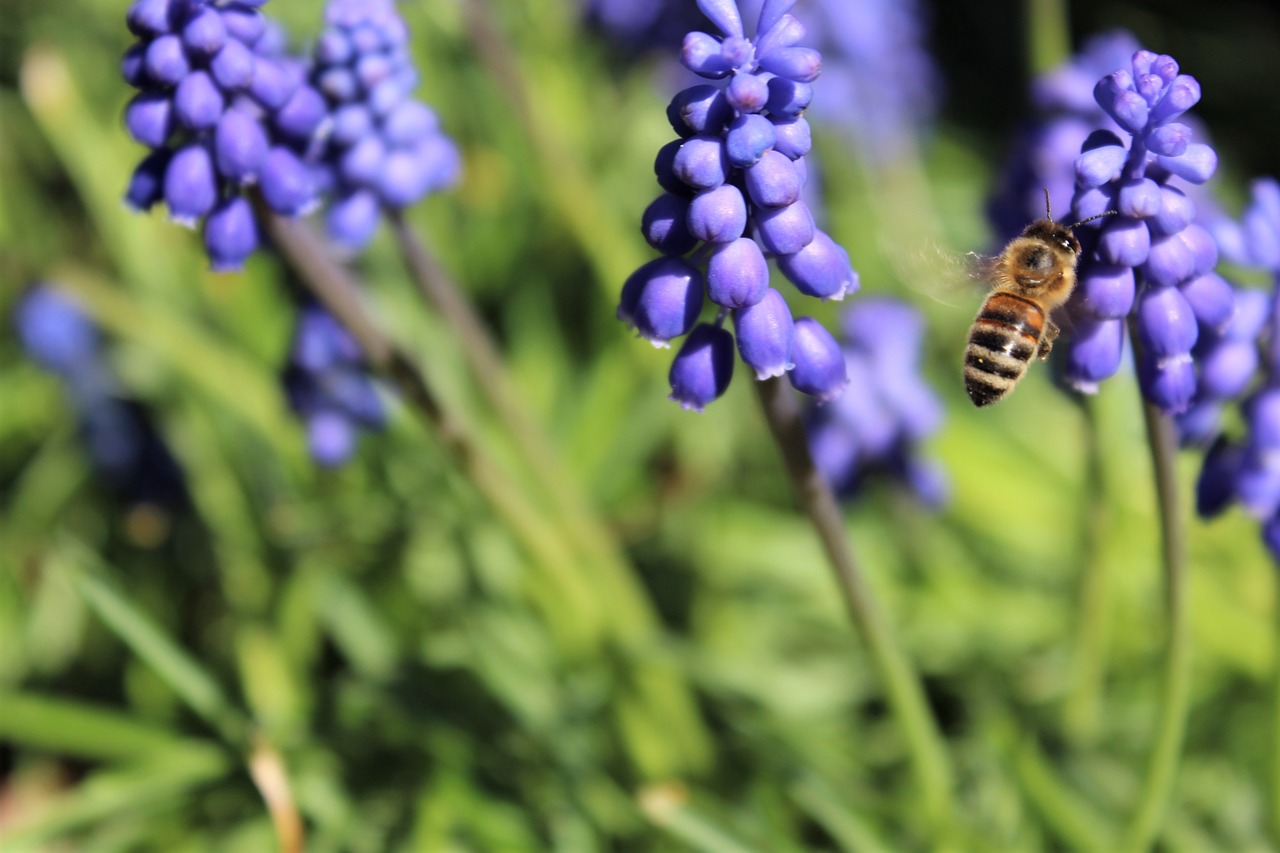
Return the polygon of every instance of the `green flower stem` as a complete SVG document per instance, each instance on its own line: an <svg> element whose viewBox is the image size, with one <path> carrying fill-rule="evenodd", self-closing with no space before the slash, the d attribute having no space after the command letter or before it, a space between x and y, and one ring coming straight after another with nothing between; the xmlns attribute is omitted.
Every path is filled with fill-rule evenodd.
<svg viewBox="0 0 1280 853"><path fill-rule="evenodd" d="M1067 61L1071 53L1069 19L1066 0L1028 0L1026 10L1028 57L1031 74L1044 73Z"/></svg>
<svg viewBox="0 0 1280 853"><path fill-rule="evenodd" d="M885 688L890 707L902 731L921 798L923 820L937 837L951 824L951 770L942 739L929 710L919 680L849 548L838 504L830 487L813 462L801 422L798 400L785 381L777 377L754 383L771 432L779 448L795 496L817 532L854 625L869 649L874 667Z"/></svg>
<svg viewBox="0 0 1280 853"><path fill-rule="evenodd" d="M1273 641L1273 658L1274 700L1272 724L1272 762L1269 797L1269 826L1275 847L1280 850L1280 590L1273 594L1273 619L1275 630Z"/></svg>
<svg viewBox="0 0 1280 853"><path fill-rule="evenodd" d="M1096 733L1099 721L1109 635L1110 584L1102 545L1110 514L1103 493L1105 488L1098 413L1089 398L1079 398L1079 407L1084 419L1085 491L1086 504L1082 528L1081 582L1077 632L1071 682L1063 707L1063 720L1066 731L1076 741L1086 741Z"/></svg>
<svg viewBox="0 0 1280 853"><path fill-rule="evenodd" d="M1143 400L1144 417L1153 466L1160 521L1168 629L1168 638L1164 666L1164 679L1156 737L1137 805L1125 837L1125 850L1144 851L1151 847L1167 808L1177 773L1189 709L1191 674L1191 637L1186 610L1188 574L1184 528L1178 500L1176 469L1177 439L1172 421L1149 402Z"/></svg>

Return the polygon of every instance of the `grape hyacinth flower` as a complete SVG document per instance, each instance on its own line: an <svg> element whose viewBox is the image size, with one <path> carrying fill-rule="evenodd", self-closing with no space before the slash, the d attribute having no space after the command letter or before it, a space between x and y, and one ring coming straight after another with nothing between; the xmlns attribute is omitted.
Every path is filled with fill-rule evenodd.
<svg viewBox="0 0 1280 853"><path fill-rule="evenodd" d="M331 199L326 221L328 233L339 244L356 250L366 244L373 234L383 208L401 209L457 181L461 161L455 144L441 131L436 114L425 104L410 97L419 80L408 51L408 31L392 0L330 0L325 9L326 27L315 44L310 81L323 94L333 119L321 158Z"/></svg>
<svg viewBox="0 0 1280 853"><path fill-rule="evenodd" d="M1099 130L1089 135L1076 162L1075 217L1081 220L1111 211L1119 213L1084 225L1078 235L1086 249L1079 260L1078 285L1068 306L1071 335L1067 343L1066 379L1076 390L1091 393L1120 367L1126 320L1130 315L1137 335L1137 373L1144 397L1169 415L1185 411L1196 394L1197 374L1193 352L1201 335L1224 329L1232 315L1232 288L1214 272L1218 257L1217 246L1207 230L1195 221L1195 205L1176 181L1201 185L1213 175L1218 161L1210 145L1193 141L1192 127L1177 120L1200 99L1200 87L1194 78L1180 73L1175 59L1140 49L1127 67L1103 77L1094 88L1094 98L1128 138L1128 145L1112 130Z"/></svg>
<svg viewBox="0 0 1280 853"><path fill-rule="evenodd" d="M1263 540L1276 562L1280 566L1280 184L1271 178L1254 182L1251 203L1244 213L1242 223L1223 241L1234 261L1270 271L1276 284L1272 293L1241 291L1237 296L1237 321L1231 324L1239 328L1232 347L1221 356L1228 375L1245 377L1242 383L1255 376L1261 351L1261 378L1241 407L1245 428L1244 439L1235 442L1221 436L1206 455L1197 487L1197 511L1204 517L1214 517L1236 502L1261 522Z"/></svg>
<svg viewBox="0 0 1280 853"><path fill-rule="evenodd" d="M117 497L133 508L146 507L171 511L187 506L188 498L183 473L155 425L149 412L142 404L122 396L106 364L103 336L74 301L49 285L37 283L22 296L15 307L14 317L19 341L31 359L60 378L77 418L79 433L95 472Z"/></svg>
<svg viewBox="0 0 1280 853"><path fill-rule="evenodd" d="M125 126L134 139L151 149L133 173L125 199L134 210L146 210L163 200L173 221L191 227L202 222L203 239L213 270L237 270L260 243L259 227L245 189L255 184L269 209L286 216L301 215L316 204L316 188L311 171L295 151L319 134L327 118L323 97L306 83L303 65L282 53L283 34L257 10L267 0L134 0L126 19L137 40L124 54L121 68L125 80L140 91L125 109Z"/></svg>
<svg viewBox="0 0 1280 853"><path fill-rule="evenodd" d="M918 372L924 328L923 319L909 304L889 298L864 298L846 312L843 318L843 355L851 382L859 392L843 395L829 405L812 407L805 421L811 453L817 466L840 496L855 497L868 480L883 476L902 482L927 507L938 508L947 498L947 478L938 464L919 458L919 444L940 427L943 406Z"/></svg>
<svg viewBox="0 0 1280 853"><path fill-rule="evenodd" d="M358 428L381 429L386 423L386 412L380 397L366 370L361 350L356 342L335 318L317 305L309 304L300 308L296 329L282 378L291 408L306 425L309 449L314 460L323 467L335 467L347 461L354 451Z"/></svg>
<svg viewBox="0 0 1280 853"><path fill-rule="evenodd" d="M697 412L724 393L731 379L735 338L723 325L732 314L738 353L760 380L786 374L797 389L825 401L841 393L847 378L837 342L819 322L803 317L795 320L783 295L771 287L767 256L804 296L838 300L859 286L846 252L818 227L800 194L805 180L805 156L810 146L810 129L802 114L812 98L812 83L821 70L821 57L814 49L798 46L805 28L788 12L795 0L770 0L763 5L753 39L747 39L735 0L698 0L698 7L723 35L694 32L685 35L681 62L695 74L722 85L698 84L676 94L667 115L678 136L659 151L654 168L663 192L644 213L641 233L662 256L645 264L629 277L622 289L618 317L659 348L687 335L671 367L672 399ZM716 305L715 320L698 324L706 298Z"/></svg>

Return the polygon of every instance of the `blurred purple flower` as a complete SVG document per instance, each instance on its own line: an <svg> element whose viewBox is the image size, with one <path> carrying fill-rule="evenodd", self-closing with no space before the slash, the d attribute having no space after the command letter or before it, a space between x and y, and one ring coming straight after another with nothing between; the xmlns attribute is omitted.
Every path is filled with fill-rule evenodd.
<svg viewBox="0 0 1280 853"><path fill-rule="evenodd" d="M354 452L359 429L382 429L386 419L385 407L366 370L359 346L335 318L317 305L308 304L299 309L297 324L282 379L291 408L306 426L309 448L314 461L325 467L335 467L347 461Z"/></svg>
<svg viewBox="0 0 1280 853"><path fill-rule="evenodd" d="M183 508L189 503L184 475L145 406L122 395L107 365L102 334L71 298L47 284L37 284L19 298L14 315L18 339L31 359L60 377L75 412L80 436L95 471L114 494L131 507L143 505L170 511Z"/></svg>
<svg viewBox="0 0 1280 853"><path fill-rule="evenodd" d="M946 475L936 463L919 458L919 445L937 430L942 420L942 405L920 375L919 366L924 327L922 317L908 304L885 297L863 298L844 313L842 353L849 378L857 393L846 393L829 405L811 407L805 420L814 462L842 496L856 496L867 480L886 475L905 484L923 504L934 509L945 502L947 495Z"/></svg>

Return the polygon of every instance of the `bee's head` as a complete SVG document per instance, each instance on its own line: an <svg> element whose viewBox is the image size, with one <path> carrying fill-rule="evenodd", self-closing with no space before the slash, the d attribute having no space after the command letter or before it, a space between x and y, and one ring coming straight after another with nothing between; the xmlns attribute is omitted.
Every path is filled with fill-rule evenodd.
<svg viewBox="0 0 1280 853"><path fill-rule="evenodd" d="M1081 249L1080 244L1070 228L1047 219L1034 221L1024 229L1021 236L1031 238L1045 242L1074 256L1080 255Z"/></svg>

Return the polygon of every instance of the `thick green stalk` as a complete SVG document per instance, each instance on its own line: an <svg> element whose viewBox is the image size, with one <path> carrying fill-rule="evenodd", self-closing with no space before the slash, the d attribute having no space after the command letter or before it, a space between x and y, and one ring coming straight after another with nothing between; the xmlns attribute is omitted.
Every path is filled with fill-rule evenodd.
<svg viewBox="0 0 1280 853"><path fill-rule="evenodd" d="M1269 826L1274 846L1280 850L1280 588L1273 595L1273 619L1275 630L1273 642L1273 685L1274 705L1272 711L1272 762L1269 795Z"/></svg>
<svg viewBox="0 0 1280 853"><path fill-rule="evenodd" d="M921 800L922 819L936 837L941 837L951 825L951 770L942 739L927 704L921 683L853 556L846 537L839 507L829 484L813 463L801 421L798 401L784 380L776 377L755 384L770 430L779 448L797 501L817 532L854 625L868 647L874 667L886 690L889 706L903 734Z"/></svg>
<svg viewBox="0 0 1280 853"><path fill-rule="evenodd" d="M1153 466L1160 522L1168 630L1159 718L1154 745L1136 808L1126 834L1124 849L1144 852L1153 844L1168 805L1178 770L1189 708L1191 673L1191 637L1186 610L1188 575L1185 544L1185 531L1179 506L1176 472L1177 438L1172 420L1151 403L1143 400L1144 417Z"/></svg>
<svg viewBox="0 0 1280 853"><path fill-rule="evenodd" d="M1083 549L1080 560L1081 578L1077 631L1070 686L1063 707L1064 727L1075 741L1086 741L1094 735L1098 727L1109 637L1108 613L1110 606L1110 587L1102 543L1109 517L1109 509L1104 498L1105 485L1101 450L1102 445L1096 407L1089 398L1081 398L1078 405L1084 417L1085 495L1086 504L1082 527Z"/></svg>

